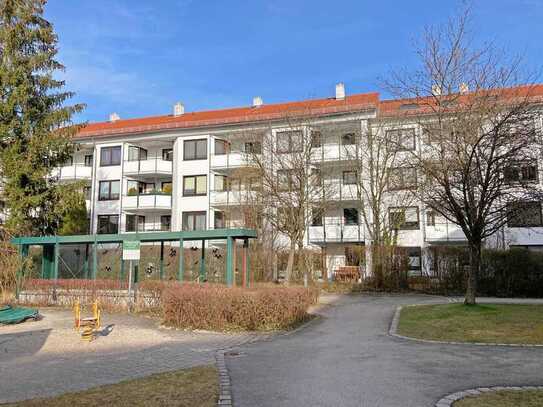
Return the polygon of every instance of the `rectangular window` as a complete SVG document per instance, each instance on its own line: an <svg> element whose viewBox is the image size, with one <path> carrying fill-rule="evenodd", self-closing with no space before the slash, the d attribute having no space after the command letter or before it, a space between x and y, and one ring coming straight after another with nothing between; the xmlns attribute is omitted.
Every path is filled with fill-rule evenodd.
<svg viewBox="0 0 543 407"><path fill-rule="evenodd" d="M162 149L162 160L165 161L173 161L173 149L169 148L167 149Z"/></svg>
<svg viewBox="0 0 543 407"><path fill-rule="evenodd" d="M322 176L321 170L318 168L312 168L311 170L310 177L312 185L317 186L322 186L323 181Z"/></svg>
<svg viewBox="0 0 543 407"><path fill-rule="evenodd" d="M518 162L504 169L504 177L507 182L528 182L532 181L536 182L538 179L538 167L536 162Z"/></svg>
<svg viewBox="0 0 543 407"><path fill-rule="evenodd" d="M171 195L172 193L172 191L173 185L171 181L163 181L161 184L161 193L164 194Z"/></svg>
<svg viewBox="0 0 543 407"><path fill-rule="evenodd" d="M218 192L224 192L228 190L228 177L223 175L215 175L214 178L214 190Z"/></svg>
<svg viewBox="0 0 543 407"><path fill-rule="evenodd" d="M410 151L415 150L415 128L405 129L387 130L386 135L387 145L391 151Z"/></svg>
<svg viewBox="0 0 543 407"><path fill-rule="evenodd" d="M121 146L116 146L112 147L102 147L100 151L100 166L115 166L120 165L121 161Z"/></svg>
<svg viewBox="0 0 543 407"><path fill-rule="evenodd" d="M395 229L406 230L419 230L419 207L389 207L389 220L391 227Z"/></svg>
<svg viewBox="0 0 543 407"><path fill-rule="evenodd" d="M85 155L84 158L84 166L88 167L92 167L93 165L93 155L91 154L89 155Z"/></svg>
<svg viewBox="0 0 543 407"><path fill-rule="evenodd" d="M99 181L99 201L114 200L118 200L120 192L120 180L114 180L112 181Z"/></svg>
<svg viewBox="0 0 543 407"><path fill-rule="evenodd" d="M298 130L294 131L285 131L276 133L277 143L277 153L290 153L299 152L303 151L303 136L302 131Z"/></svg>
<svg viewBox="0 0 543 407"><path fill-rule="evenodd" d="M355 171L343 171L343 185L356 185L357 183L357 172Z"/></svg>
<svg viewBox="0 0 543 407"><path fill-rule="evenodd" d="M426 212L426 222L427 226L435 226L436 224L436 212L430 209L427 209Z"/></svg>
<svg viewBox="0 0 543 407"><path fill-rule="evenodd" d="M312 216L311 221L311 226L323 226L323 212L322 208L312 208L312 213L311 211Z"/></svg>
<svg viewBox="0 0 543 407"><path fill-rule="evenodd" d="M214 142L214 155L223 155L227 154L228 150L228 142L224 140L220 139L215 139Z"/></svg>
<svg viewBox="0 0 543 407"><path fill-rule="evenodd" d="M216 211L214 213L214 228L217 229L221 229L225 228L225 216L224 212Z"/></svg>
<svg viewBox="0 0 543 407"><path fill-rule="evenodd" d="M147 159L147 150L143 148L136 146L129 146L128 149L128 161L142 161Z"/></svg>
<svg viewBox="0 0 543 407"><path fill-rule="evenodd" d="M66 161L62 163L62 166L65 167L73 166L73 157L69 157Z"/></svg>
<svg viewBox="0 0 543 407"><path fill-rule="evenodd" d="M126 232L144 232L145 230L145 216L135 215L126 215L126 227L125 225Z"/></svg>
<svg viewBox="0 0 543 407"><path fill-rule="evenodd" d="M543 221L542 217L541 204L540 202L516 202L508 205L508 227L534 227L543 226Z"/></svg>
<svg viewBox="0 0 543 407"><path fill-rule="evenodd" d="M320 131L311 131L311 147L314 148L318 148L322 147L322 135Z"/></svg>
<svg viewBox="0 0 543 407"><path fill-rule="evenodd" d="M91 198L91 186L85 186L83 187L83 191L84 199L86 200L90 200Z"/></svg>
<svg viewBox="0 0 543 407"><path fill-rule="evenodd" d="M356 137L355 133L345 133L347 134L343 134L341 138L341 143L343 146L348 145L355 145L356 143Z"/></svg>
<svg viewBox="0 0 543 407"><path fill-rule="evenodd" d="M183 156L185 161L194 160L198 160L207 159L207 139L200 139L196 140L184 140Z"/></svg>
<svg viewBox="0 0 543 407"><path fill-rule="evenodd" d="M299 189L299 184L293 170L287 170L277 170L277 179L278 187L279 191L295 191Z"/></svg>
<svg viewBox="0 0 543 407"><path fill-rule="evenodd" d="M97 234L118 234L118 225L119 215L98 215L98 229Z"/></svg>
<svg viewBox="0 0 543 407"><path fill-rule="evenodd" d="M250 154L261 154L262 148L261 142L256 141L254 142L245 142L244 147L244 149L245 153Z"/></svg>
<svg viewBox="0 0 543 407"><path fill-rule="evenodd" d="M347 225L358 225L359 223L359 214L358 209L354 208L345 208L343 209L344 215L344 224Z"/></svg>
<svg viewBox="0 0 543 407"><path fill-rule="evenodd" d="M161 225L161 231L170 231L171 229L171 215L162 215L160 219Z"/></svg>
<svg viewBox="0 0 543 407"><path fill-rule="evenodd" d="M203 196L207 194L207 175L198 175L196 176L187 176L183 177L183 196Z"/></svg>
<svg viewBox="0 0 543 407"><path fill-rule="evenodd" d="M417 186L417 173L415 167L398 167L389 169L388 188L391 190L395 190L408 189L413 188Z"/></svg>
<svg viewBox="0 0 543 407"><path fill-rule="evenodd" d="M198 212L183 212L182 220L183 222L183 230L185 231L202 230L206 230L206 211L200 211Z"/></svg>

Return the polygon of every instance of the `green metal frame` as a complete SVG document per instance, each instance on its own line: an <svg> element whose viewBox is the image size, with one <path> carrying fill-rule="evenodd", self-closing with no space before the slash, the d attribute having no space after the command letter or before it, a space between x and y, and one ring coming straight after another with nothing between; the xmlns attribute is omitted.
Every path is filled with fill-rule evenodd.
<svg viewBox="0 0 543 407"><path fill-rule="evenodd" d="M258 237L256 231L252 229L236 228L238 229L220 229L189 231L115 234L78 235L68 236L18 237L11 239L12 243L20 247L20 253L22 257L28 256L28 247L34 245L43 247L42 278L47 279L57 279L58 275L60 244L81 244L92 245L92 258L91 279L96 279L97 273L97 245L105 243L121 243L125 241L156 242L161 242L160 272L161 279L164 275L164 242L180 242L178 277L179 282L184 280L184 241L201 241L204 249L206 240L217 240L226 239L227 243L226 268L226 282L228 286L232 286L234 282L234 267L232 263L233 259L235 240L243 240L245 248L249 239ZM201 251L199 277L202 282L206 276L204 250ZM88 270L88 251L86 250L85 266ZM246 273L248 278L249 266L247 265Z"/></svg>

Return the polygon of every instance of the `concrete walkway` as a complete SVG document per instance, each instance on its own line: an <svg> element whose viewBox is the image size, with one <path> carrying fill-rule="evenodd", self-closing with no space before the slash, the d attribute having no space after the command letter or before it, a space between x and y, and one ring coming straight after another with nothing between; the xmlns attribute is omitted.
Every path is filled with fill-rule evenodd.
<svg viewBox="0 0 543 407"><path fill-rule="evenodd" d="M45 316L42 320L9 326L0 326L0 403L54 395L145 376L156 373L215 363L215 351L239 345L258 338L258 336L245 334L228 335L213 333L193 333L159 328L157 322L149 318L119 314L102 316L103 334L91 343L82 341L73 328L73 313L69 311L45 309L40 312Z"/></svg>
<svg viewBox="0 0 543 407"><path fill-rule="evenodd" d="M445 302L444 298L418 296L341 296L327 300L331 304L318 311L323 316L297 333L240 347L240 356L226 356L232 382L235 407L294 406L432 407L443 395L470 388L503 385L543 385L543 348L508 348L418 343L387 336L389 325L397 306L418 303Z"/></svg>

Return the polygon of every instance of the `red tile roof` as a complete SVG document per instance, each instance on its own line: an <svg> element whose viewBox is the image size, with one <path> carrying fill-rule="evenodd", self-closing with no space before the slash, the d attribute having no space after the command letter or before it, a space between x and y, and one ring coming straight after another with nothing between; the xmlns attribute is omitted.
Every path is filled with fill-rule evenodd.
<svg viewBox="0 0 543 407"><path fill-rule="evenodd" d="M245 107L186 113L178 116L169 115L130 119L111 122L90 123L79 132L76 138L99 137L133 134L155 131L233 124L284 119L292 115L308 115L315 116L354 112L377 109L379 102L379 93L368 93L348 96L343 100L337 100L333 98L308 100L304 101L262 105L258 107Z"/></svg>

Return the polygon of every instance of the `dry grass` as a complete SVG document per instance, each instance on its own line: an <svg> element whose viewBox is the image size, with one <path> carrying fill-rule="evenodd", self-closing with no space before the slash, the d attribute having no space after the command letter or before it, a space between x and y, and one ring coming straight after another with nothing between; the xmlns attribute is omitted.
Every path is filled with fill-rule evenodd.
<svg viewBox="0 0 543 407"><path fill-rule="evenodd" d="M56 397L40 399L35 399L9 404L3 406L32 407L112 406L165 406L192 407L196 406L207 407L216 406L218 398L218 375L216 369L211 366L204 366L173 372L158 374L143 378L126 381L111 385L102 386L83 391L64 394Z"/></svg>
<svg viewBox="0 0 543 407"><path fill-rule="evenodd" d="M457 402L452 405L455 407L520 407L539 407L543 406L543 391L533 390L535 391L503 391L488 393L479 396L469 397Z"/></svg>
<svg viewBox="0 0 543 407"><path fill-rule="evenodd" d="M483 304L485 305L468 306L461 304L445 304L408 307L402 309L398 331L402 335L424 339L465 342L543 344L543 305Z"/></svg>

